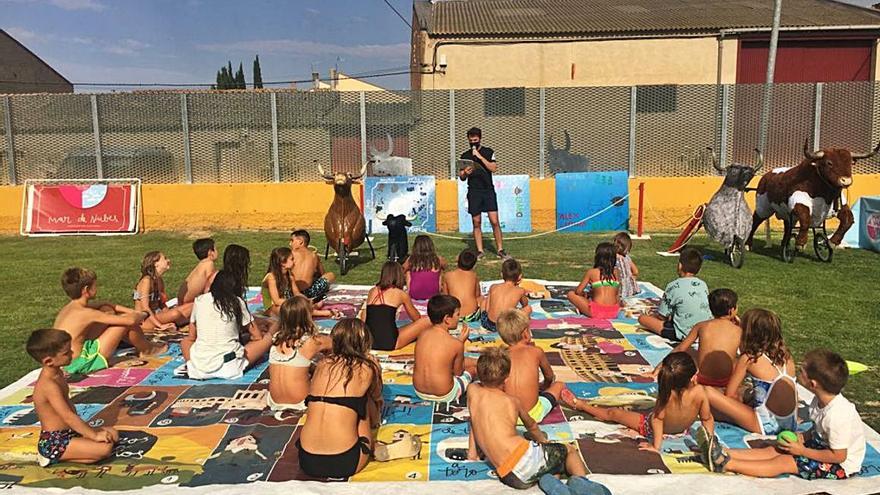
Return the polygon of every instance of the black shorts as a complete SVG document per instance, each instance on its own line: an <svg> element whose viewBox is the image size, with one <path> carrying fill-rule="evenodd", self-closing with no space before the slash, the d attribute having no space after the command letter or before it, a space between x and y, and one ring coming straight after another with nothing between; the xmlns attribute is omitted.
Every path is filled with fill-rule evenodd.
<svg viewBox="0 0 880 495"><path fill-rule="evenodd" d="M496 194L494 190L469 190L467 194L468 204L468 213L473 217L485 212L497 212L498 210Z"/></svg>
<svg viewBox="0 0 880 495"><path fill-rule="evenodd" d="M676 332L673 321L670 319L664 322L660 336L665 339L677 342L681 341Z"/></svg>

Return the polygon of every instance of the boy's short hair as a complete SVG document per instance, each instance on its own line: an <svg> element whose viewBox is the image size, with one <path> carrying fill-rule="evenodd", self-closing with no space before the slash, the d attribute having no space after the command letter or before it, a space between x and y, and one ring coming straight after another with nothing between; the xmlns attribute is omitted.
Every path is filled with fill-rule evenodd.
<svg viewBox="0 0 880 495"><path fill-rule="evenodd" d="M458 299L452 296L443 294L439 294L430 298L427 305L427 313L432 324L438 324L442 322L445 317L450 317L454 315L455 311L461 307L460 302Z"/></svg>
<svg viewBox="0 0 880 495"><path fill-rule="evenodd" d="M513 345L522 340L522 335L525 330L529 328L529 318L521 311L514 309L509 309L501 312L497 319L496 325L498 333L506 345Z"/></svg>
<svg viewBox="0 0 880 495"><path fill-rule="evenodd" d="M810 351L805 355L802 367L808 378L817 382L825 392L836 395L840 393L847 383L849 374L848 366L845 360L838 354L827 349L820 348Z"/></svg>
<svg viewBox="0 0 880 495"><path fill-rule="evenodd" d="M211 238L200 238L193 242L192 248L195 255L200 260L207 258L209 252L215 249L215 241Z"/></svg>
<svg viewBox="0 0 880 495"><path fill-rule="evenodd" d="M82 289L87 288L92 286L96 280L96 274L93 270L76 267L71 267L64 271L61 278L61 284L64 291L71 300L79 298L82 294Z"/></svg>
<svg viewBox="0 0 880 495"><path fill-rule="evenodd" d="M505 381L509 375L511 367L509 352L506 348L496 347L490 347L483 350L477 362L477 376L482 385L490 387L500 387Z"/></svg>
<svg viewBox="0 0 880 495"><path fill-rule="evenodd" d="M630 235L626 232L618 232L613 239L613 244L614 244L618 254L624 255L630 251L632 246L632 241Z"/></svg>
<svg viewBox="0 0 880 495"><path fill-rule="evenodd" d="M27 342L26 347L27 353L38 362L42 362L43 358L54 356L60 352L67 344L71 342L71 336L67 332L56 329L39 329L32 332Z"/></svg>
<svg viewBox="0 0 880 495"><path fill-rule="evenodd" d="M503 262L502 267L502 280L507 281L515 282L519 281L522 276L522 269L521 265L518 261L513 258L509 258Z"/></svg>
<svg viewBox="0 0 880 495"><path fill-rule="evenodd" d="M457 265L460 269L465 270L472 270L475 265L477 261L477 256L475 252L470 249L464 249L459 255L457 261Z"/></svg>
<svg viewBox="0 0 880 495"><path fill-rule="evenodd" d="M702 254L698 249L691 247L686 247L681 250L679 260L683 270L685 273L698 274L701 268L703 259L702 258Z"/></svg>
<svg viewBox="0 0 880 495"><path fill-rule="evenodd" d="M302 229L298 229L293 231L290 236L303 239L304 244L307 246L310 244L310 235L307 230Z"/></svg>
<svg viewBox="0 0 880 495"><path fill-rule="evenodd" d="M467 136L468 137L474 136L481 137L481 129L476 127L473 127L469 129L468 130L466 134Z"/></svg>
<svg viewBox="0 0 880 495"><path fill-rule="evenodd" d="M733 290L725 288L721 288L711 291L708 296L708 299L710 310L713 316L717 318L723 317L729 315L731 311L737 307L738 299L738 295Z"/></svg>

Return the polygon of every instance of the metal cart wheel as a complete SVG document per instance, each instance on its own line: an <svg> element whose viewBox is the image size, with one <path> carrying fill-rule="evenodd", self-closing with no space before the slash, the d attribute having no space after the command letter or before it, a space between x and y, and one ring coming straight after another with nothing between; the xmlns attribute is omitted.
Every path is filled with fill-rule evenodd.
<svg viewBox="0 0 880 495"><path fill-rule="evenodd" d="M734 236L733 244L727 249L728 258L731 266L738 269L741 268L744 262L745 251L744 240L738 236Z"/></svg>
<svg viewBox="0 0 880 495"><path fill-rule="evenodd" d="M821 232L814 229L813 236L813 240L814 250L819 260L827 263L832 261L833 251L826 233L823 228Z"/></svg>

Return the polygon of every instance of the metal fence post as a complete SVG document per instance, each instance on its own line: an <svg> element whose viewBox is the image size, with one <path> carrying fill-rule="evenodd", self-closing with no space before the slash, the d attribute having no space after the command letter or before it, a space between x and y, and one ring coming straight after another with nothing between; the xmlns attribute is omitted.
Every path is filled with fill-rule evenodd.
<svg viewBox="0 0 880 495"><path fill-rule="evenodd" d="M277 112L276 92L270 92L271 114L272 138L273 171L273 177L275 183L280 182L279 146L278 135Z"/></svg>
<svg viewBox="0 0 880 495"><path fill-rule="evenodd" d="M96 171L98 179L103 179L104 177L102 161L102 155L100 131L98 116L98 108L97 95L90 95L94 139L96 160Z"/></svg>
<svg viewBox="0 0 880 495"><path fill-rule="evenodd" d="M722 92L721 122L720 143L720 165L722 168L726 167L727 161L727 144L729 128L728 124L729 108L730 85L722 85Z"/></svg>
<svg viewBox="0 0 880 495"><path fill-rule="evenodd" d="M813 128L813 149L820 149L822 103L824 83L818 82L815 86L814 111Z"/></svg>
<svg viewBox="0 0 880 495"><path fill-rule="evenodd" d="M367 161L367 131L366 126L365 91L359 92L360 124L361 157L361 164L365 164Z"/></svg>
<svg viewBox="0 0 880 495"><path fill-rule="evenodd" d="M184 147L184 166L185 182L189 184L193 183L191 153L191 147L189 126L188 117L188 95L184 93L180 95L181 105L181 116Z"/></svg>
<svg viewBox="0 0 880 495"><path fill-rule="evenodd" d="M628 172L630 177L635 177L635 159L636 137L636 126L637 104L637 86L631 86L630 89L629 137L628 142Z"/></svg>
<svg viewBox="0 0 880 495"><path fill-rule="evenodd" d="M9 182L12 186L17 184L15 157L15 152L13 131L11 113L11 104L9 96L4 96L4 113L6 146L6 150L8 165L8 174Z"/></svg>
<svg viewBox="0 0 880 495"><path fill-rule="evenodd" d="M544 180L545 176L545 109L546 111L545 102L545 88L541 87L539 90L539 178Z"/></svg>
<svg viewBox="0 0 880 495"><path fill-rule="evenodd" d="M449 155L450 175L450 179L453 180L456 178L456 162L455 139L455 91L451 88L449 91Z"/></svg>

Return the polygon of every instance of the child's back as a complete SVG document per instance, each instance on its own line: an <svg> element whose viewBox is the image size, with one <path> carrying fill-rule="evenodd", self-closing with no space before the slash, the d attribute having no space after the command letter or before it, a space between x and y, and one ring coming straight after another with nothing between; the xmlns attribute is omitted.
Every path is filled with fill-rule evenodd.
<svg viewBox="0 0 880 495"><path fill-rule="evenodd" d="M413 386L421 393L440 396L446 394L453 386L453 376L461 373L463 352L463 343L450 335L446 330L435 325L421 332L416 342L414 372L413 370Z"/></svg>
<svg viewBox="0 0 880 495"><path fill-rule="evenodd" d="M694 328L698 333L699 342L697 363L699 371L697 377L698 383L708 386L725 387L733 371L741 338L741 328L734 322L726 318L716 318L697 324Z"/></svg>
<svg viewBox="0 0 880 495"><path fill-rule="evenodd" d="M505 391L511 395L518 398L526 411L530 410L538 400L539 386L539 369L545 353L540 348L529 345L514 345L509 348L511 367L510 374L505 383Z"/></svg>
<svg viewBox="0 0 880 495"><path fill-rule="evenodd" d="M518 416L518 410L516 400L499 388L490 388L477 384L469 386L467 397L467 403L470 414L471 429L477 444L495 468L499 468L523 442L523 437L517 434L516 427Z"/></svg>
<svg viewBox="0 0 880 495"><path fill-rule="evenodd" d="M509 309L517 309L526 296L526 290L509 281L507 281L491 286L487 295L486 304L487 315L491 321L496 322L499 315L502 311ZM524 309L529 306L527 304L522 307Z"/></svg>
<svg viewBox="0 0 880 495"><path fill-rule="evenodd" d="M450 295L457 298L461 304L461 314L466 321L473 321L473 315L479 311L479 302L481 294L478 277L474 271L458 268L444 274L442 282L443 289L442 293Z"/></svg>

